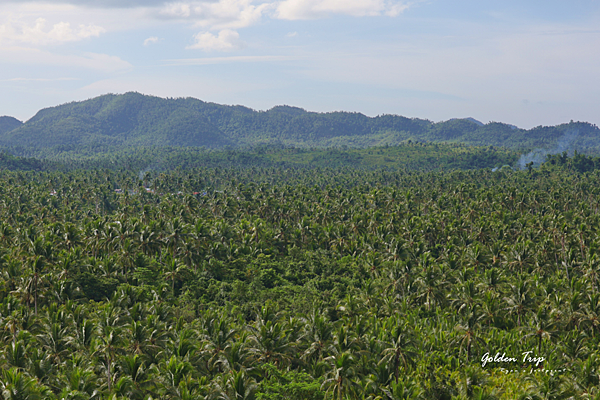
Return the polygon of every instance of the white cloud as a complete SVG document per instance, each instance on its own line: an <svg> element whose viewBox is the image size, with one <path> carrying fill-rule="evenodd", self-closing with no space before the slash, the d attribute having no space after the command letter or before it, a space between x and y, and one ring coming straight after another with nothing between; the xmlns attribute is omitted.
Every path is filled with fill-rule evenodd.
<svg viewBox="0 0 600 400"><path fill-rule="evenodd" d="M210 30L221 29L238 29L256 24L266 15L281 19L286 19L290 20L324 18L335 14L343 14L357 17L370 16L397 16L409 7L408 3L398 0L287 0L264 2L256 2L252 0L220 0L216 1L183 1L165 4L157 14L161 18L192 20L199 26Z"/></svg>
<svg viewBox="0 0 600 400"><path fill-rule="evenodd" d="M295 32L288 32L290 33L286 34L286 37L292 38L290 37L296 37L298 36L298 32L294 31Z"/></svg>
<svg viewBox="0 0 600 400"><path fill-rule="evenodd" d="M166 66L176 66L207 65L229 63L267 62L289 61L297 59L296 57L284 56L229 56L227 57L209 57L189 59L178 59L166 60Z"/></svg>
<svg viewBox="0 0 600 400"><path fill-rule="evenodd" d="M47 82L66 81L77 81L81 79L79 78L11 78L13 79L2 80L5 82Z"/></svg>
<svg viewBox="0 0 600 400"><path fill-rule="evenodd" d="M159 42L159 38L157 37L150 37L146 39L145 39L143 43L144 46L148 46L152 44L158 43Z"/></svg>
<svg viewBox="0 0 600 400"><path fill-rule="evenodd" d="M277 8L277 17L281 19L295 20L302 19L313 19L326 17L335 14L343 14L356 17L389 15L390 16L397 16L409 7L408 3L397 1L375 0L285 0L278 3Z"/></svg>
<svg viewBox="0 0 600 400"><path fill-rule="evenodd" d="M398 15L408 7L406 2L411 0L177 0L173 1L115 0L64 0L14 1L6 3L1 0L2 8L0 15L0 44L11 45L25 44L39 46L78 41L97 36L109 31L114 32L143 28L156 27L157 19L167 23L181 23L193 25L203 31L212 33L212 39L206 35L200 34L200 42L192 46L196 48L230 49L239 48L242 42L238 39L234 44L233 37L214 36L220 31L238 31L243 28L257 25L267 19L295 19L322 18L338 14L357 16ZM208 47L202 44L208 41L214 44ZM144 42L146 46L156 42Z"/></svg>
<svg viewBox="0 0 600 400"><path fill-rule="evenodd" d="M385 15L391 17L396 17L408 9L410 6L409 4L401 3L397 3L395 4L390 4L386 9L384 12Z"/></svg>
<svg viewBox="0 0 600 400"><path fill-rule="evenodd" d="M28 3L30 2L5 3L5 0L0 0L0 26L8 25L17 32L21 31L23 27L35 27L37 19L41 18L46 21L42 31L47 33L53 29L54 25L61 23L69 23L72 31L83 38L96 35L96 28L101 28L100 35L106 32L114 33L139 29L156 29L157 23L155 16L159 6L134 8L94 8L83 5L59 4L44 2Z"/></svg>
<svg viewBox="0 0 600 400"><path fill-rule="evenodd" d="M198 26L212 30L227 29L237 29L253 25L260 21L267 10L275 8L275 3L264 2L259 4L254 4L253 0L219 0L217 1L194 1L170 3L166 4L156 15L161 18L188 20L194 22Z"/></svg>
<svg viewBox="0 0 600 400"><path fill-rule="evenodd" d="M0 64L11 64L32 65L40 67L47 66L56 66L72 68L80 68L99 71L109 73L126 71L134 68L131 64L115 56L111 56L106 54L90 53L86 53L82 56L76 55L66 55L54 54L44 50L22 47L13 46L11 47L0 47Z"/></svg>
<svg viewBox="0 0 600 400"><path fill-rule="evenodd" d="M83 57L77 57L80 62L80 66L88 68L101 70L107 72L118 72L132 69L133 67L129 62L125 61L118 57L105 54L93 53L85 53Z"/></svg>
<svg viewBox="0 0 600 400"><path fill-rule="evenodd" d="M237 29L253 25L259 22L265 12L273 6L269 3L264 3L257 5L253 5L251 0L221 0L216 3L203 3L195 8L195 12L200 18L198 25L205 27L211 26L214 29L220 29L224 28Z"/></svg>
<svg viewBox="0 0 600 400"><path fill-rule="evenodd" d="M158 6L164 4L166 0L47 0L43 1L37 0L3 0L4 3L16 3L23 4L32 3L37 6L41 4L62 5L67 4L71 4L76 6L94 8L133 8L153 6Z"/></svg>
<svg viewBox="0 0 600 400"><path fill-rule="evenodd" d="M107 31L103 28L98 26L92 25L80 25L79 28L79 33L78 33L80 38L97 37L101 34L106 32Z"/></svg>
<svg viewBox="0 0 600 400"><path fill-rule="evenodd" d="M94 25L80 25L76 28L72 28L69 22L60 22L55 24L49 29L46 28L47 22L44 18L39 18L31 25L18 21L9 21L0 26L0 43L24 43L36 45L42 45L77 41L92 37L96 37L105 32L104 28Z"/></svg>
<svg viewBox="0 0 600 400"><path fill-rule="evenodd" d="M186 18L190 17L191 13L191 8L189 4L181 3L171 3L165 5L162 10L159 11L159 14L168 18Z"/></svg>
<svg viewBox="0 0 600 400"><path fill-rule="evenodd" d="M195 36L195 43L185 48L188 49L198 49L206 51L229 51L241 49L245 46L245 43L240 40L238 32L228 29L224 29L219 32L217 37L209 32L199 33Z"/></svg>

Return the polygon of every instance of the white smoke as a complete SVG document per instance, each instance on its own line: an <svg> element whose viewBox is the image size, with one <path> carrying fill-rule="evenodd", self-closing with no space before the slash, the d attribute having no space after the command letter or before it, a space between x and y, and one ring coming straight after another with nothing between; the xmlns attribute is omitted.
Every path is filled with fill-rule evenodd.
<svg viewBox="0 0 600 400"><path fill-rule="evenodd" d="M138 176L140 180L143 180L147 173L151 171L159 170L161 166L161 162L154 162L154 163L150 165L144 169L139 172Z"/></svg>
<svg viewBox="0 0 600 400"><path fill-rule="evenodd" d="M570 152L572 143L576 140L579 135L579 131L576 129L568 129L558 140L555 148L551 150L542 149L540 148L532 150L530 153L521 156L518 162L518 167L521 169L525 169L527 164L533 162L533 166L538 166L545 162L547 155L550 155L562 153L566 151Z"/></svg>
<svg viewBox="0 0 600 400"><path fill-rule="evenodd" d="M514 169L510 166L505 164L501 167L496 167L492 169L492 172L495 172L499 170L507 170L514 171Z"/></svg>

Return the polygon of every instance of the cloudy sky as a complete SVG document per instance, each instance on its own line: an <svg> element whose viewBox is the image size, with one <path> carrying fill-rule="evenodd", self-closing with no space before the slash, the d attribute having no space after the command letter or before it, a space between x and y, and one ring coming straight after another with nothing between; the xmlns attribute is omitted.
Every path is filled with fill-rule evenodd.
<svg viewBox="0 0 600 400"><path fill-rule="evenodd" d="M395 114L438 121L458 117L473 117L483 122L500 121L526 128L578 120L600 124L600 1L594 0L253 0L189 0L175 1L149 0L0 0L0 114L27 120L42 108L104 94L134 91L164 97L192 97L223 104L242 104L261 111L283 103L315 111L355 110L368 115Z"/></svg>

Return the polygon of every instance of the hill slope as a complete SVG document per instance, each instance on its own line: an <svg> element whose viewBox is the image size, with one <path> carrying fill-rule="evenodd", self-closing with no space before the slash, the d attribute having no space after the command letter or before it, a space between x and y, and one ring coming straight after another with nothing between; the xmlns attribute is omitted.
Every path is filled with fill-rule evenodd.
<svg viewBox="0 0 600 400"><path fill-rule="evenodd" d="M7 116L0 116L0 135L6 133L4 132L9 132L19 127L24 124L22 122L13 117Z"/></svg>
<svg viewBox="0 0 600 400"><path fill-rule="evenodd" d="M50 157L60 154L85 155L99 154L120 149L144 146L182 146L216 148L280 144L307 147L351 146L358 147L397 144L408 140L502 146L518 150L542 148L551 153L573 148L588 154L600 154L600 132L596 126L581 121L552 127L539 127L529 130L518 129L511 125L495 122L483 124L471 118L457 119L436 123L427 120L391 115L383 115L371 118L359 113L341 112L317 113L290 106L277 106L267 111L257 111L241 106L230 106L204 102L193 98L165 99L133 93L120 95L109 94L81 102L74 102L42 110L24 124L0 131L0 145L19 155Z"/></svg>
<svg viewBox="0 0 600 400"><path fill-rule="evenodd" d="M66 104L42 110L18 129L0 135L0 144L7 146L17 146L39 150L50 149L58 152L76 149L86 149L96 152L108 149L143 145L172 146L194 146L223 147L231 144L216 127L207 122L198 112L197 99L168 100L132 93L122 95L106 95L85 101Z"/></svg>

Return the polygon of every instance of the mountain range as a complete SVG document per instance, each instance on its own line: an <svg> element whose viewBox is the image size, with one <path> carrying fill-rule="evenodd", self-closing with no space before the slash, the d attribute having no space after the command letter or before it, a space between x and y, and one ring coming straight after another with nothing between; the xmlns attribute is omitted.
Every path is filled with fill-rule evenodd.
<svg viewBox="0 0 600 400"><path fill-rule="evenodd" d="M109 94L83 101L69 103L41 110L24 124L12 117L0 117L0 146L14 154L50 158L63 154L90 155L137 147L176 147L241 148L262 145L274 145L304 147L326 147L339 146L360 147L397 144L409 141L445 142L484 146L500 146L521 151L538 148L548 152L556 152L574 148L586 154L600 154L600 132L597 126L584 122L571 122L555 126L541 126L527 130L499 122L482 123L472 118L456 119L436 123L429 120L392 115L370 117L354 112L337 112L319 113L285 105L278 106L266 111L256 111L247 107L215 104L192 98L162 98L132 92L123 94Z"/></svg>

